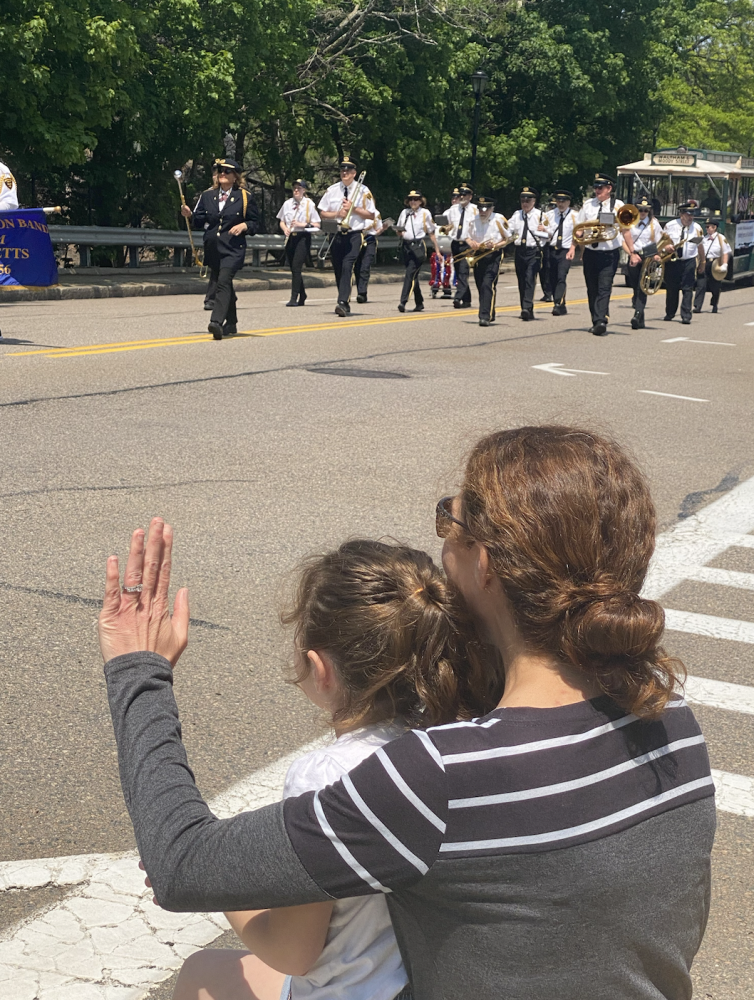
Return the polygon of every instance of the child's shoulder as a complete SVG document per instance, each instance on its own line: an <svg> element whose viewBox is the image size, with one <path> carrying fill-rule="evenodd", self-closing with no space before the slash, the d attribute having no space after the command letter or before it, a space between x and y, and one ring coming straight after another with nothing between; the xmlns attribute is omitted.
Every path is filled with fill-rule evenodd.
<svg viewBox="0 0 754 1000"><path fill-rule="evenodd" d="M382 746L406 732L408 728L400 722L366 727L344 734L329 745L312 751L292 763L287 772L282 798L299 795L306 792L319 790L336 781Z"/></svg>

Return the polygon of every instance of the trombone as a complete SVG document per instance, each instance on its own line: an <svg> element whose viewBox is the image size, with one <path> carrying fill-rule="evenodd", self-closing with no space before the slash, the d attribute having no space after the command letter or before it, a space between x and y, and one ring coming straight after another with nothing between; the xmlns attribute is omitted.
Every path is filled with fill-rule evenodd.
<svg viewBox="0 0 754 1000"><path fill-rule="evenodd" d="M324 262L327 258L330 252L334 238L339 233L344 235L348 233L350 228L350 219L354 209L356 200L364 184L364 179L366 175L366 171L362 171L358 178L355 190L350 200L351 204L344 218L331 229L327 223L335 220L323 220L322 228L323 232L331 232L330 236L324 240L317 255L318 260Z"/></svg>
<svg viewBox="0 0 754 1000"><path fill-rule="evenodd" d="M495 243L484 242L476 248L469 248L455 255L454 261L463 260L467 260L471 268L472 267L487 256L500 251L516 238L510 235Z"/></svg>
<svg viewBox="0 0 754 1000"><path fill-rule="evenodd" d="M186 217L185 219L188 236L192 254L192 260L194 265L200 267L203 271L204 263L197 251L193 239L190 218ZM186 206L186 201L184 195L182 183L183 173L182 169L176 169L173 176L177 182L182 206ZM205 276L202 272L201 277Z"/></svg>
<svg viewBox="0 0 754 1000"><path fill-rule="evenodd" d="M615 214L615 221L611 223L604 223L597 220L590 220L574 225L573 234L573 243L579 246L583 246L600 242L608 242L616 238L621 232L631 228L636 224L639 218L639 210L634 204L624 204Z"/></svg>

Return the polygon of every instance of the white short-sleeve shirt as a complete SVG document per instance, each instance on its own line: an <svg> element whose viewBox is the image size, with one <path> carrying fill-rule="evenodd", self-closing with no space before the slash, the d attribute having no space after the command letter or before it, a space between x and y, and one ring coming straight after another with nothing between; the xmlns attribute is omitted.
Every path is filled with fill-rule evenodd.
<svg viewBox="0 0 754 1000"><path fill-rule="evenodd" d="M648 218L643 224L641 220L631 228L630 232L633 239L634 249L637 254L653 243L657 243L661 237L663 232L661 224L654 218Z"/></svg>
<svg viewBox="0 0 754 1000"><path fill-rule="evenodd" d="M475 218L470 229L469 238L481 244L486 243L495 244L505 240L510 236L507 226L507 220L502 214L491 212L488 218L484 219L481 213Z"/></svg>
<svg viewBox="0 0 754 1000"><path fill-rule="evenodd" d="M720 233L716 233L712 236L705 236L701 245L704 253L705 260L711 261L719 258L724 254L731 255L733 251L725 237Z"/></svg>
<svg viewBox="0 0 754 1000"><path fill-rule="evenodd" d="M527 214L520 208L513 214L508 223L509 230L515 237L516 246L525 245L529 247L541 247L549 243L552 235L551 222L548 215L537 208L533 208ZM544 231L539 229L540 224L545 226Z"/></svg>
<svg viewBox="0 0 754 1000"><path fill-rule="evenodd" d="M358 182L354 179L348 187L340 182L329 186L316 207L321 211L336 212L341 208L344 198L353 198ZM372 193L363 185L355 199L355 207L374 213L376 209ZM349 219L349 227L351 231L360 231L365 229L370 220L366 220L354 212Z"/></svg>
<svg viewBox="0 0 754 1000"><path fill-rule="evenodd" d="M423 239L434 232L436 228L431 214L428 209L421 207L414 212L408 208L404 208L400 215L396 226L397 230L403 230L402 235L403 239L408 241Z"/></svg>
<svg viewBox="0 0 754 1000"><path fill-rule="evenodd" d="M615 213L625 204L620 200L616 199L611 208L611 199L601 202L595 197L586 201L577 215L576 224L591 221L599 221L600 213ZM615 224L616 236L612 240L599 242L594 246L587 244L584 249L604 252L618 249L622 246L623 238L617 220Z"/></svg>
<svg viewBox="0 0 754 1000"><path fill-rule="evenodd" d="M452 240L463 242L468 239L470 228L478 214L478 210L476 206L471 203L465 206L458 203L449 208L444 214L448 220L449 227L449 234Z"/></svg>
<svg viewBox="0 0 754 1000"><path fill-rule="evenodd" d="M680 219L670 220L666 225L664 232L672 239L673 243L677 245L682 242L703 235L701 228L698 223L692 221L691 225L687 227L683 225ZM680 260L686 260L698 257L698 244L689 242L685 242L676 255Z"/></svg>
<svg viewBox="0 0 754 1000"><path fill-rule="evenodd" d="M291 980L291 1000L392 1000L406 984L408 979L399 951L384 894L373 895L335 900L324 950L306 976L294 976ZM286 798L321 789L333 783L385 744L407 732L405 726L392 724L365 727L340 737L332 744L303 756L292 764L286 776L283 794Z"/></svg>
<svg viewBox="0 0 754 1000"><path fill-rule="evenodd" d="M321 220L318 212L311 198L305 196L299 201L292 197L286 200L280 210L277 214L276 218L284 222L284 224L290 228L293 222L304 223L308 226L319 224Z"/></svg>
<svg viewBox="0 0 754 1000"><path fill-rule="evenodd" d="M562 218L562 228L560 242L561 248L567 249L571 247L574 221L576 217L576 211L570 206L562 212L558 207L551 210L546 213L552 232L552 236L550 240L550 244L555 247L558 241L558 231Z"/></svg>

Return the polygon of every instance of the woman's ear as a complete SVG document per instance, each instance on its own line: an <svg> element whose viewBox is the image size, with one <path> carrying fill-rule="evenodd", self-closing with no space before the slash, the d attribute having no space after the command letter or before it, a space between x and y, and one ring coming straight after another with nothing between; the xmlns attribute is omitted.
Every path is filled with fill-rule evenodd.
<svg viewBox="0 0 754 1000"><path fill-rule="evenodd" d="M337 686L337 674L333 660L328 653L323 651L309 650L306 655L309 662L310 674L313 680L315 689L319 694L330 695Z"/></svg>

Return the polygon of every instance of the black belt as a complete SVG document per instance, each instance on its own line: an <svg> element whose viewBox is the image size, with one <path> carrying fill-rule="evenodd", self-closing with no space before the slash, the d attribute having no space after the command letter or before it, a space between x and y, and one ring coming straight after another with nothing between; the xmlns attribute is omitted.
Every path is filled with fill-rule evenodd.
<svg viewBox="0 0 754 1000"><path fill-rule="evenodd" d="M415 246L420 245L424 245L424 239L414 239L412 240L404 240L404 245Z"/></svg>

